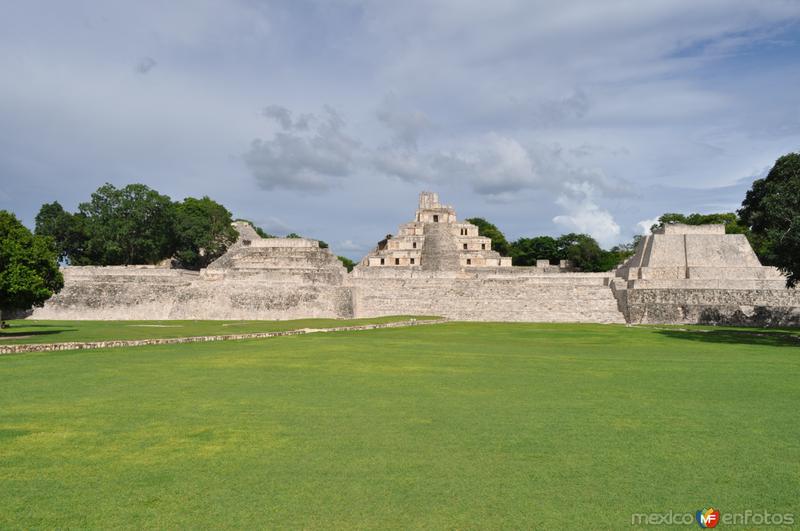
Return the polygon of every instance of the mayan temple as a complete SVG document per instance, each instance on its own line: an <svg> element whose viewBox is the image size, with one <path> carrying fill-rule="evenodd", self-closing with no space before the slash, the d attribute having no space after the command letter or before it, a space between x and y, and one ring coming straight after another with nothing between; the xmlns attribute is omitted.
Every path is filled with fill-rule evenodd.
<svg viewBox="0 0 800 531"><path fill-rule="evenodd" d="M440 204L438 194L431 192L421 192L414 221L402 225L397 236L381 241L376 249L361 261L362 267L406 267L432 271L455 271L463 268L484 267L511 267L511 257L502 257L491 249L491 239L478 235L478 227L469 223L457 221L456 214L453 207Z"/></svg>
<svg viewBox="0 0 800 531"><path fill-rule="evenodd" d="M675 224L667 225L642 239L633 256L618 268L612 286L628 322L673 323L736 323L740 324L791 323L798 319L800 298L795 290L785 289L785 278L776 268L762 266L746 237L741 234L726 234L724 225L694 225Z"/></svg>
<svg viewBox="0 0 800 531"><path fill-rule="evenodd" d="M785 279L776 269L762 266L744 235L725 234L724 225L669 225L641 240L634 255L614 271L600 273L576 272L565 263L556 266L543 259L530 267L512 266L511 258L500 256L472 223L459 222L453 207L441 204L437 193L422 192L413 220L400 226L396 236L387 236L348 274L334 254L315 240L300 238L261 238L247 222L234 223L240 237L223 256L199 272L153 266L64 267L65 288L32 314L41 319L291 319L307 317L353 318L395 315L436 315L456 320L479 321L634 323L697 323L759 325L800 325L800 293L785 287Z"/></svg>

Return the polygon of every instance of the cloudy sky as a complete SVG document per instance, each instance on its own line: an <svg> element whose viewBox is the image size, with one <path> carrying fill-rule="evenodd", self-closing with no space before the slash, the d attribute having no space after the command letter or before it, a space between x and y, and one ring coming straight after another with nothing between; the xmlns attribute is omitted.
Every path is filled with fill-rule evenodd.
<svg viewBox="0 0 800 531"><path fill-rule="evenodd" d="M800 0L596 0L574 1L501 0L381 1L374 0L285 1L197 0L158 2L0 0L0 208L14 211L30 227L41 203L56 200L72 210L101 184L143 182L174 198L208 195L274 233L296 232L328 241L338 253L358 258L400 223L411 220L420 190L434 190L463 217L482 216L494 222L511 237L586 231L607 246L630 239L647 221L666 211L707 212L735 210L753 179L762 176L780 154L800 150Z"/></svg>

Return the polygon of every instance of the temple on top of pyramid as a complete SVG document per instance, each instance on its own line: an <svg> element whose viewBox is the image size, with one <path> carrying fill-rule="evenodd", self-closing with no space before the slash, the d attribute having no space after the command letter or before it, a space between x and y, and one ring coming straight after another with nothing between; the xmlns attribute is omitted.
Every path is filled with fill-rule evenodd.
<svg viewBox="0 0 800 531"><path fill-rule="evenodd" d="M475 267L511 267L511 258L502 256L491 248L491 239L479 235L477 226L464 222L458 222L454 207L440 204L437 192L421 192L419 199L419 204L414 221L401 225L397 236L389 236L378 243L377 247L362 260L360 267L386 267L415 268L432 271L453 271Z"/></svg>

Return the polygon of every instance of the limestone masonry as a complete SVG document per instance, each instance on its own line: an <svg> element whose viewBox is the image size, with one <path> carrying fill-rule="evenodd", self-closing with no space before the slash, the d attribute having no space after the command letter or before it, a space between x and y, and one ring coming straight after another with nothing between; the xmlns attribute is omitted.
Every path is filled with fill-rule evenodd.
<svg viewBox="0 0 800 531"><path fill-rule="evenodd" d="M387 236L348 274L336 256L312 239L261 238L248 223L235 222L240 237L226 254L199 272L148 266L64 267L65 288L32 314L39 319L288 319L310 317L352 318L391 315L436 315L458 320L493 321L635 323L706 323L763 325L800 325L800 292L785 288L785 279L775 268L763 267L743 235L726 235L722 225L669 225L642 240L633 257L610 273L576 273L567 262L555 266L541 259L534 268L511 266L511 259L492 250L490 239L479 235L477 226L457 220L454 208L441 204L436 193L422 192L414 220L401 226L396 237Z"/></svg>

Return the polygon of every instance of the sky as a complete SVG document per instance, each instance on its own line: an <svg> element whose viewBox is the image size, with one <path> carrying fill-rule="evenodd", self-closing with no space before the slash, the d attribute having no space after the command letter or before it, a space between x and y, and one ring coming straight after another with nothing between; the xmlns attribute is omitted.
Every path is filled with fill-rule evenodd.
<svg viewBox="0 0 800 531"><path fill-rule="evenodd" d="M800 149L800 0L566 0L307 1L201 0L158 2L0 0L0 209L12 210L30 228L42 203L57 201L72 211L102 184L144 183L176 200L207 195L274 234L296 233L327 241L335 252L358 260L400 224L412 220L420 190L435 191L463 217L485 217L510 237L586 232L607 247L632 240L664 212L715 212L736 210L754 179L763 177L779 156Z"/></svg>

